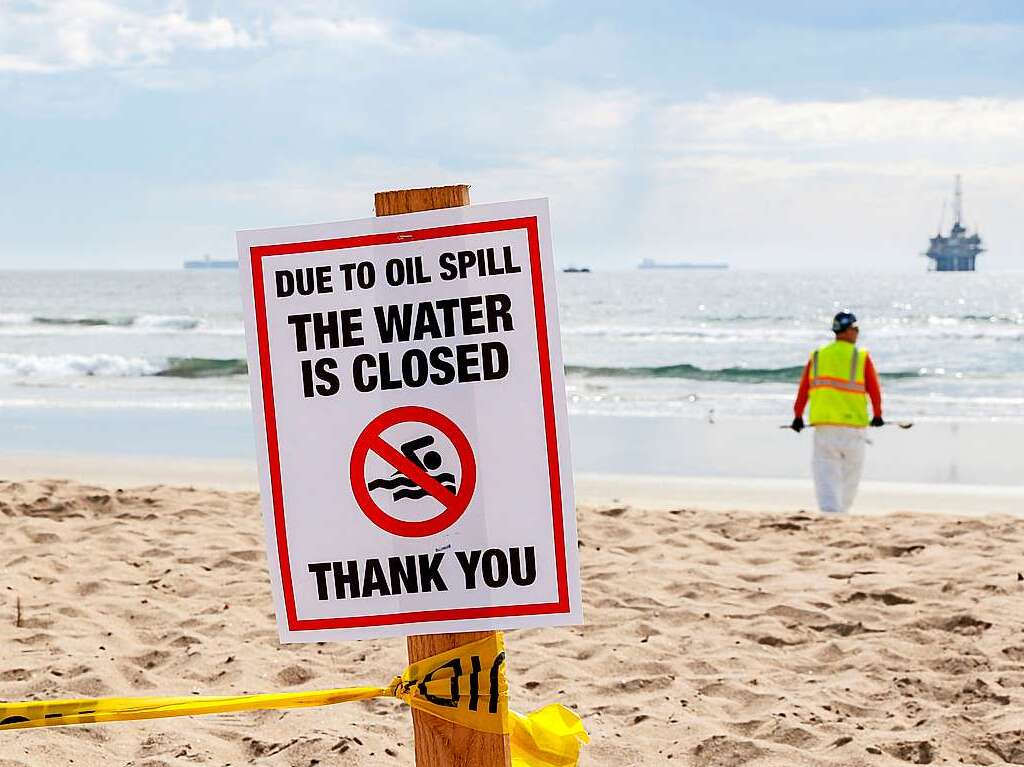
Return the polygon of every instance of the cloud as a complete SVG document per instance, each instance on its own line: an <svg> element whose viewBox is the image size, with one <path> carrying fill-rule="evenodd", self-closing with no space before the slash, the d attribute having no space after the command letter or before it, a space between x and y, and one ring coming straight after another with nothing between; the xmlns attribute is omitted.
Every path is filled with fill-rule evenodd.
<svg viewBox="0 0 1024 767"><path fill-rule="evenodd" d="M275 17L269 27L270 36L276 41L285 44L325 43L332 44L362 44L373 43L389 45L393 43L394 35L392 29L381 21L371 18L354 18L336 19L313 16L300 16L288 14Z"/></svg>
<svg viewBox="0 0 1024 767"><path fill-rule="evenodd" d="M410 26L368 16L351 16L337 17L310 14L302 15L278 11L267 25L267 41L274 46L315 46L365 48L378 48L399 54L448 54L464 50L480 43L479 37L455 30L437 29Z"/></svg>
<svg viewBox="0 0 1024 767"><path fill-rule="evenodd" d="M816 265L863 264L913 266L927 235L933 233L943 200L949 198L954 174L963 173L968 192L968 221L981 221L993 248L986 262L1006 268L1022 250L1013 232L1019 217L1018 190L1024 175L1024 100L985 98L920 99L875 97L847 100L783 100L765 96L721 96L663 105L657 109L643 162L650 193L638 218L643 243L654 251L674 241L682 253L727 259L748 266L794 265L814 253Z"/></svg>
<svg viewBox="0 0 1024 767"><path fill-rule="evenodd" d="M912 175L948 174L958 163L970 163L995 176L1019 175L1024 164L1024 100L985 98L927 99L873 98L837 101L785 101L767 97L733 96L668 105L658 112L652 145L667 167L687 167L775 177L799 176L822 171L845 174Z"/></svg>
<svg viewBox="0 0 1024 767"><path fill-rule="evenodd" d="M178 53L248 49L257 47L288 48L303 47L349 49L377 48L392 54L441 55L456 53L479 43L480 38L460 31L419 27L364 15L342 15L314 10L298 13L289 11L287 2L245 21L223 15L195 18L183 3L175 2L158 9L143 9L111 0L47 0L0 8L0 73L44 74L104 68L121 70L163 67ZM132 81L144 85L149 81L143 76Z"/></svg>
<svg viewBox="0 0 1024 767"><path fill-rule="evenodd" d="M660 123L663 141L678 146L719 146L724 144L762 146L767 143L790 146L825 147L847 144L905 143L909 141L974 142L1020 138L1024 132L1024 101L985 98L927 99L872 98L838 101L785 101L764 97L728 97L672 105L662 112Z"/></svg>
<svg viewBox="0 0 1024 767"><path fill-rule="evenodd" d="M101 68L130 68L165 64L175 53L182 51L207 51L249 48L256 44L255 38L226 17L214 15L204 19L193 19L185 8L173 5L159 12L148 13L104 0L52 0L52 1L0 7L0 71L27 74L42 74Z"/></svg>

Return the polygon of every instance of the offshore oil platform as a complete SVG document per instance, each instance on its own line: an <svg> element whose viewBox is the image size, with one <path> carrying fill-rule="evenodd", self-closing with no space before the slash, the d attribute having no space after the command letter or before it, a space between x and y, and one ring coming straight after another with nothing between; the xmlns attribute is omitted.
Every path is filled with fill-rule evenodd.
<svg viewBox="0 0 1024 767"><path fill-rule="evenodd" d="M953 271L975 271L977 256L985 250L977 233L969 234L967 229L962 225L962 197L961 178L957 174L955 183L954 200L954 221L948 236L942 236L942 223L940 219L939 233L930 239L929 249L923 254L930 259L929 270L942 272ZM945 210L944 204L943 219Z"/></svg>

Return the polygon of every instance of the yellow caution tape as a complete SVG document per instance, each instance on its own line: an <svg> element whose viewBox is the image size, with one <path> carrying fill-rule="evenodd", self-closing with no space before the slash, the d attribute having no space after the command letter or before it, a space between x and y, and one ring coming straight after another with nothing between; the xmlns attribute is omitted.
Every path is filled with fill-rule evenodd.
<svg viewBox="0 0 1024 767"><path fill-rule="evenodd" d="M27 728L111 722L268 709L315 707L379 697L397 697L417 709L479 731L510 735L513 767L576 767L581 744L590 740L577 714L556 703L525 716L508 710L508 691L504 673L505 655L500 633L412 664L387 687L356 687L320 691L232 696L200 696L75 699L8 703L0 702L0 731Z"/></svg>
<svg viewBox="0 0 1024 767"><path fill-rule="evenodd" d="M589 737L580 719L576 714L560 704L551 704L526 716L510 711L511 724L510 741L512 767L577 767L581 743L589 743Z"/></svg>
<svg viewBox="0 0 1024 767"><path fill-rule="evenodd" d="M416 709L422 710L444 719L481 731L493 733L508 733L508 690L504 672L505 656L502 636L497 631L480 640L411 664L402 675L394 680L387 694L401 699Z"/></svg>

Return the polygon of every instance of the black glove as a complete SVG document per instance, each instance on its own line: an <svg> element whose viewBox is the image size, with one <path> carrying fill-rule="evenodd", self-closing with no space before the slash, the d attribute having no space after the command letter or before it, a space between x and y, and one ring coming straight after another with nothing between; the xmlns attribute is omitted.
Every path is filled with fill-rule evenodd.
<svg viewBox="0 0 1024 767"><path fill-rule="evenodd" d="M802 417L798 416L793 419L790 427L792 430L799 433L804 427L804 422Z"/></svg>
<svg viewBox="0 0 1024 767"><path fill-rule="evenodd" d="M885 423L882 417L875 415L872 419L869 426L876 427L881 427L885 425Z"/></svg>

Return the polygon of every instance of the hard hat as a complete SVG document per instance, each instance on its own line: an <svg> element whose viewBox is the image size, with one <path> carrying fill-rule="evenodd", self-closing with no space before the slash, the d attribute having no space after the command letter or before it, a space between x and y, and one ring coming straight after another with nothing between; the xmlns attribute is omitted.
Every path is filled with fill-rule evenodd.
<svg viewBox="0 0 1024 767"><path fill-rule="evenodd" d="M852 312L846 311L842 311L835 315L832 324L832 331L835 333L840 333L852 327L857 327L857 318Z"/></svg>

